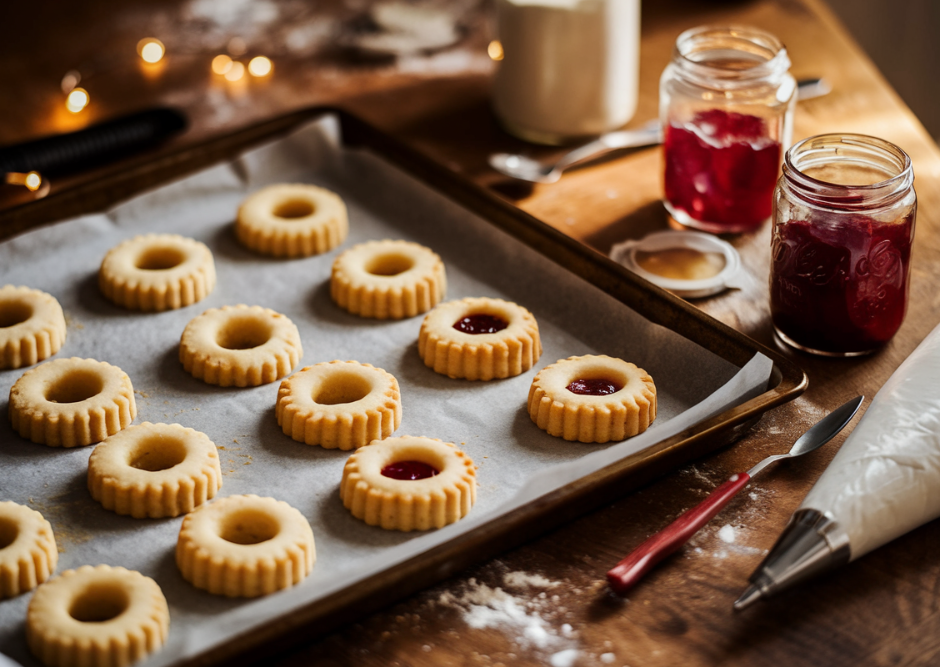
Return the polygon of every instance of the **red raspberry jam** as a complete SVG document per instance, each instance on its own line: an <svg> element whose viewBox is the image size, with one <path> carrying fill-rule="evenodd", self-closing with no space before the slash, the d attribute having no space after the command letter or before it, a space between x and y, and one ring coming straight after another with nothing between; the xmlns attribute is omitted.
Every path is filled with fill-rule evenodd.
<svg viewBox="0 0 940 667"><path fill-rule="evenodd" d="M623 388L623 385L604 379L575 379L566 387L569 392L581 395L590 395L599 396L612 394Z"/></svg>
<svg viewBox="0 0 940 667"><path fill-rule="evenodd" d="M691 225L715 232L745 231L756 227L771 216L773 191L778 177L782 154L781 143L770 137L764 120L754 116L711 109L696 114L691 122L679 125L671 123L665 128L664 147L665 173L664 177L665 199L671 211L681 223L684 216L693 219Z"/></svg>
<svg viewBox="0 0 940 667"><path fill-rule="evenodd" d="M842 213L830 224L823 213L818 213L812 223L798 219L776 225L772 246L773 268L771 275L771 312L774 326L797 345L823 352L846 353L870 351L886 343L898 330L906 313L909 269L914 220L913 213L894 222L879 222L867 216Z"/></svg>
<svg viewBox="0 0 940 667"><path fill-rule="evenodd" d="M399 480L416 480L429 478L437 475L440 471L428 464L418 461L402 461L389 464L380 471L383 476Z"/></svg>
<svg viewBox="0 0 940 667"><path fill-rule="evenodd" d="M474 314L465 317L457 321L453 326L454 329L469 334L487 334L496 333L508 327L508 322L497 316L486 314Z"/></svg>

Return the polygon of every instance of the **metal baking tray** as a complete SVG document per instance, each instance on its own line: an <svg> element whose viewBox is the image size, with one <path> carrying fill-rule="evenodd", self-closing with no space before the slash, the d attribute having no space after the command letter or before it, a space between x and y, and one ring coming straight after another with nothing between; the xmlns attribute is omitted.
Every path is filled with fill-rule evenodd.
<svg viewBox="0 0 940 667"><path fill-rule="evenodd" d="M647 319L685 337L740 368L759 352L774 362L766 391L639 452L543 495L501 517L463 533L416 556L291 613L265 619L237 637L178 664L206 665L233 660L250 660L270 652L266 645L277 639L278 650L310 638L452 575L470 564L523 543L686 462L731 443L745 433L765 411L797 397L807 387L806 375L788 359L713 319L686 303L520 210L488 190L474 184L342 110L316 107L294 113L194 147L164 153L157 159L137 160L106 171L96 180L0 214L0 238L47 223L105 209L136 194L234 158L255 147L285 135L321 116L332 115L338 119L343 146L372 152L522 242L567 271L582 278Z"/></svg>

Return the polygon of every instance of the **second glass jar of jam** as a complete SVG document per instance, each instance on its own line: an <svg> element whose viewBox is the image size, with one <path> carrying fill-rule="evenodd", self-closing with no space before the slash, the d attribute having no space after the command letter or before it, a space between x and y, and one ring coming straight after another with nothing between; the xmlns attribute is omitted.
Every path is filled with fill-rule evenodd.
<svg viewBox="0 0 940 667"><path fill-rule="evenodd" d="M770 308L775 331L787 344L802 350L828 356L856 356L876 351L892 338L900 326L907 310L911 253L915 225L916 203L911 160L904 151L887 141L863 135L831 134L808 138L794 145L787 153L775 195L770 286Z"/></svg>
<svg viewBox="0 0 940 667"><path fill-rule="evenodd" d="M792 116L796 98L796 84L789 72L790 62L785 48L773 35L751 27L704 27L688 30L678 37L671 62L663 73L660 84L660 115L664 132L664 203L671 216L683 225L715 233L751 231L771 217L773 192L784 150L788 147L792 133Z"/></svg>

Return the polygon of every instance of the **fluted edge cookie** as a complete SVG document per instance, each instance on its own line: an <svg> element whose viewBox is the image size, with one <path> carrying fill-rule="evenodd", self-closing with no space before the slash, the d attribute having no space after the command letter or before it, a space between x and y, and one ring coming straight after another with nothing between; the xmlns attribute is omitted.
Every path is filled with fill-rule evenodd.
<svg viewBox="0 0 940 667"><path fill-rule="evenodd" d="M338 306L351 313L365 318L386 319L400 319L415 316L432 308L442 299L446 291L446 277L444 264L439 255L419 244L400 240L377 240L357 245L339 255L333 263L330 283L331 297Z"/></svg>
<svg viewBox="0 0 940 667"><path fill-rule="evenodd" d="M481 297L470 297L441 304L425 317L420 330L418 344L419 353L425 364L436 372L454 378L473 380L501 379L516 376L530 369L540 357L542 349L538 325L533 315L521 305L500 299Z"/></svg>
<svg viewBox="0 0 940 667"><path fill-rule="evenodd" d="M406 531L439 528L457 521L468 514L476 498L476 476L474 462L453 444L422 436L400 436L374 442L357 450L349 457L343 471L339 495L344 505L357 518L384 529ZM434 475L410 478L408 470L415 470L420 475Z"/></svg>
<svg viewBox="0 0 940 667"><path fill-rule="evenodd" d="M550 434L571 441L590 443L602 443L621 440L644 432L656 417L657 397L655 384L647 372L624 360L603 355L587 355L561 360L542 369L533 379L528 396L528 412L533 422Z"/></svg>
<svg viewBox="0 0 940 667"><path fill-rule="evenodd" d="M99 667L124 667L140 660L159 649L165 643L169 629L169 611L165 597L156 582L138 572L119 567L86 565L66 572L40 586L29 603L26 622L27 641L32 653L49 667L71 667L75 665L95 665Z"/></svg>
<svg viewBox="0 0 940 667"><path fill-rule="evenodd" d="M14 369L32 365L53 355L60 350L65 340L67 331L63 311L57 300L48 293L22 286L6 285L0 288L0 369Z"/></svg>
<svg viewBox="0 0 940 667"><path fill-rule="evenodd" d="M216 273L212 253L206 245L193 239L174 234L146 234L127 239L107 252L99 268L99 287L105 297L119 306L133 310L156 312L186 307L203 299L216 287Z"/></svg>
<svg viewBox="0 0 940 667"><path fill-rule="evenodd" d="M177 424L156 424L145 422L114 434L97 446L89 458L87 484L92 497L107 509L136 518L154 518L173 517L190 512L213 497L222 485L222 474L216 445L203 433Z"/></svg>
<svg viewBox="0 0 940 667"><path fill-rule="evenodd" d="M275 184L267 187L247 197L239 208L236 223L236 234L239 241L246 247L261 254L282 258L304 257L326 252L340 245L348 235L348 219L345 205L340 197L327 189L307 184Z"/></svg>
<svg viewBox="0 0 940 667"><path fill-rule="evenodd" d="M11 501L0 502L0 600L16 596L35 588L49 578L54 571L58 560L58 553L51 524L37 511Z"/></svg>
<svg viewBox="0 0 940 667"><path fill-rule="evenodd" d="M47 362L27 372L16 381L10 390L9 413L12 426L20 435L37 443L65 447L84 446L98 442L128 426L136 416L136 404L130 379L121 369L106 362L89 359L69 358Z"/></svg>
<svg viewBox="0 0 940 667"><path fill-rule="evenodd" d="M382 369L358 362L336 360L307 367L283 381L279 388L276 406L277 421L284 433L296 441L331 449L349 450L363 446L374 440L388 437L400 426L402 411L400 389L396 378Z"/></svg>
<svg viewBox="0 0 940 667"><path fill-rule="evenodd" d="M224 497L202 507L184 517L177 543L176 561L183 578L195 586L211 593L231 597L255 597L268 594L300 583L312 571L316 558L313 532L303 515L285 502L253 495Z"/></svg>
<svg viewBox="0 0 940 667"><path fill-rule="evenodd" d="M303 353L299 332L290 319L275 311L257 306L235 305L207 310L189 322L182 333L180 345L180 360L185 370L208 384L244 387L271 383L289 374L299 361Z"/></svg>

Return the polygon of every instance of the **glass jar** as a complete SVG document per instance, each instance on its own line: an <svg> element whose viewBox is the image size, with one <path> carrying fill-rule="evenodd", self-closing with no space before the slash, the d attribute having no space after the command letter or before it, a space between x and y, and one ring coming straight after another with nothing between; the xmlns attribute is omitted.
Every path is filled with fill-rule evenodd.
<svg viewBox="0 0 940 667"><path fill-rule="evenodd" d="M914 233L916 205L911 159L901 148L875 137L850 134L828 134L805 139L788 150L775 194L770 287L770 305L774 329L783 341L801 350L827 356L858 356L877 350L892 338L904 320L908 299L911 249Z"/></svg>
<svg viewBox="0 0 940 667"><path fill-rule="evenodd" d="M556 145L574 142L621 127L631 119L636 109L638 94L640 27L640 0L496 0L497 25L501 54L493 86L493 107L500 124L510 133L533 143Z"/></svg>
<svg viewBox="0 0 940 667"><path fill-rule="evenodd" d="M770 34L754 28L705 26L688 30L678 37L671 61L662 74L660 85L660 115L664 133L664 204L670 215L682 225L714 233L750 231L771 218L773 192L783 154L791 139L793 111L796 99L796 84L789 72L790 60L782 43Z"/></svg>

